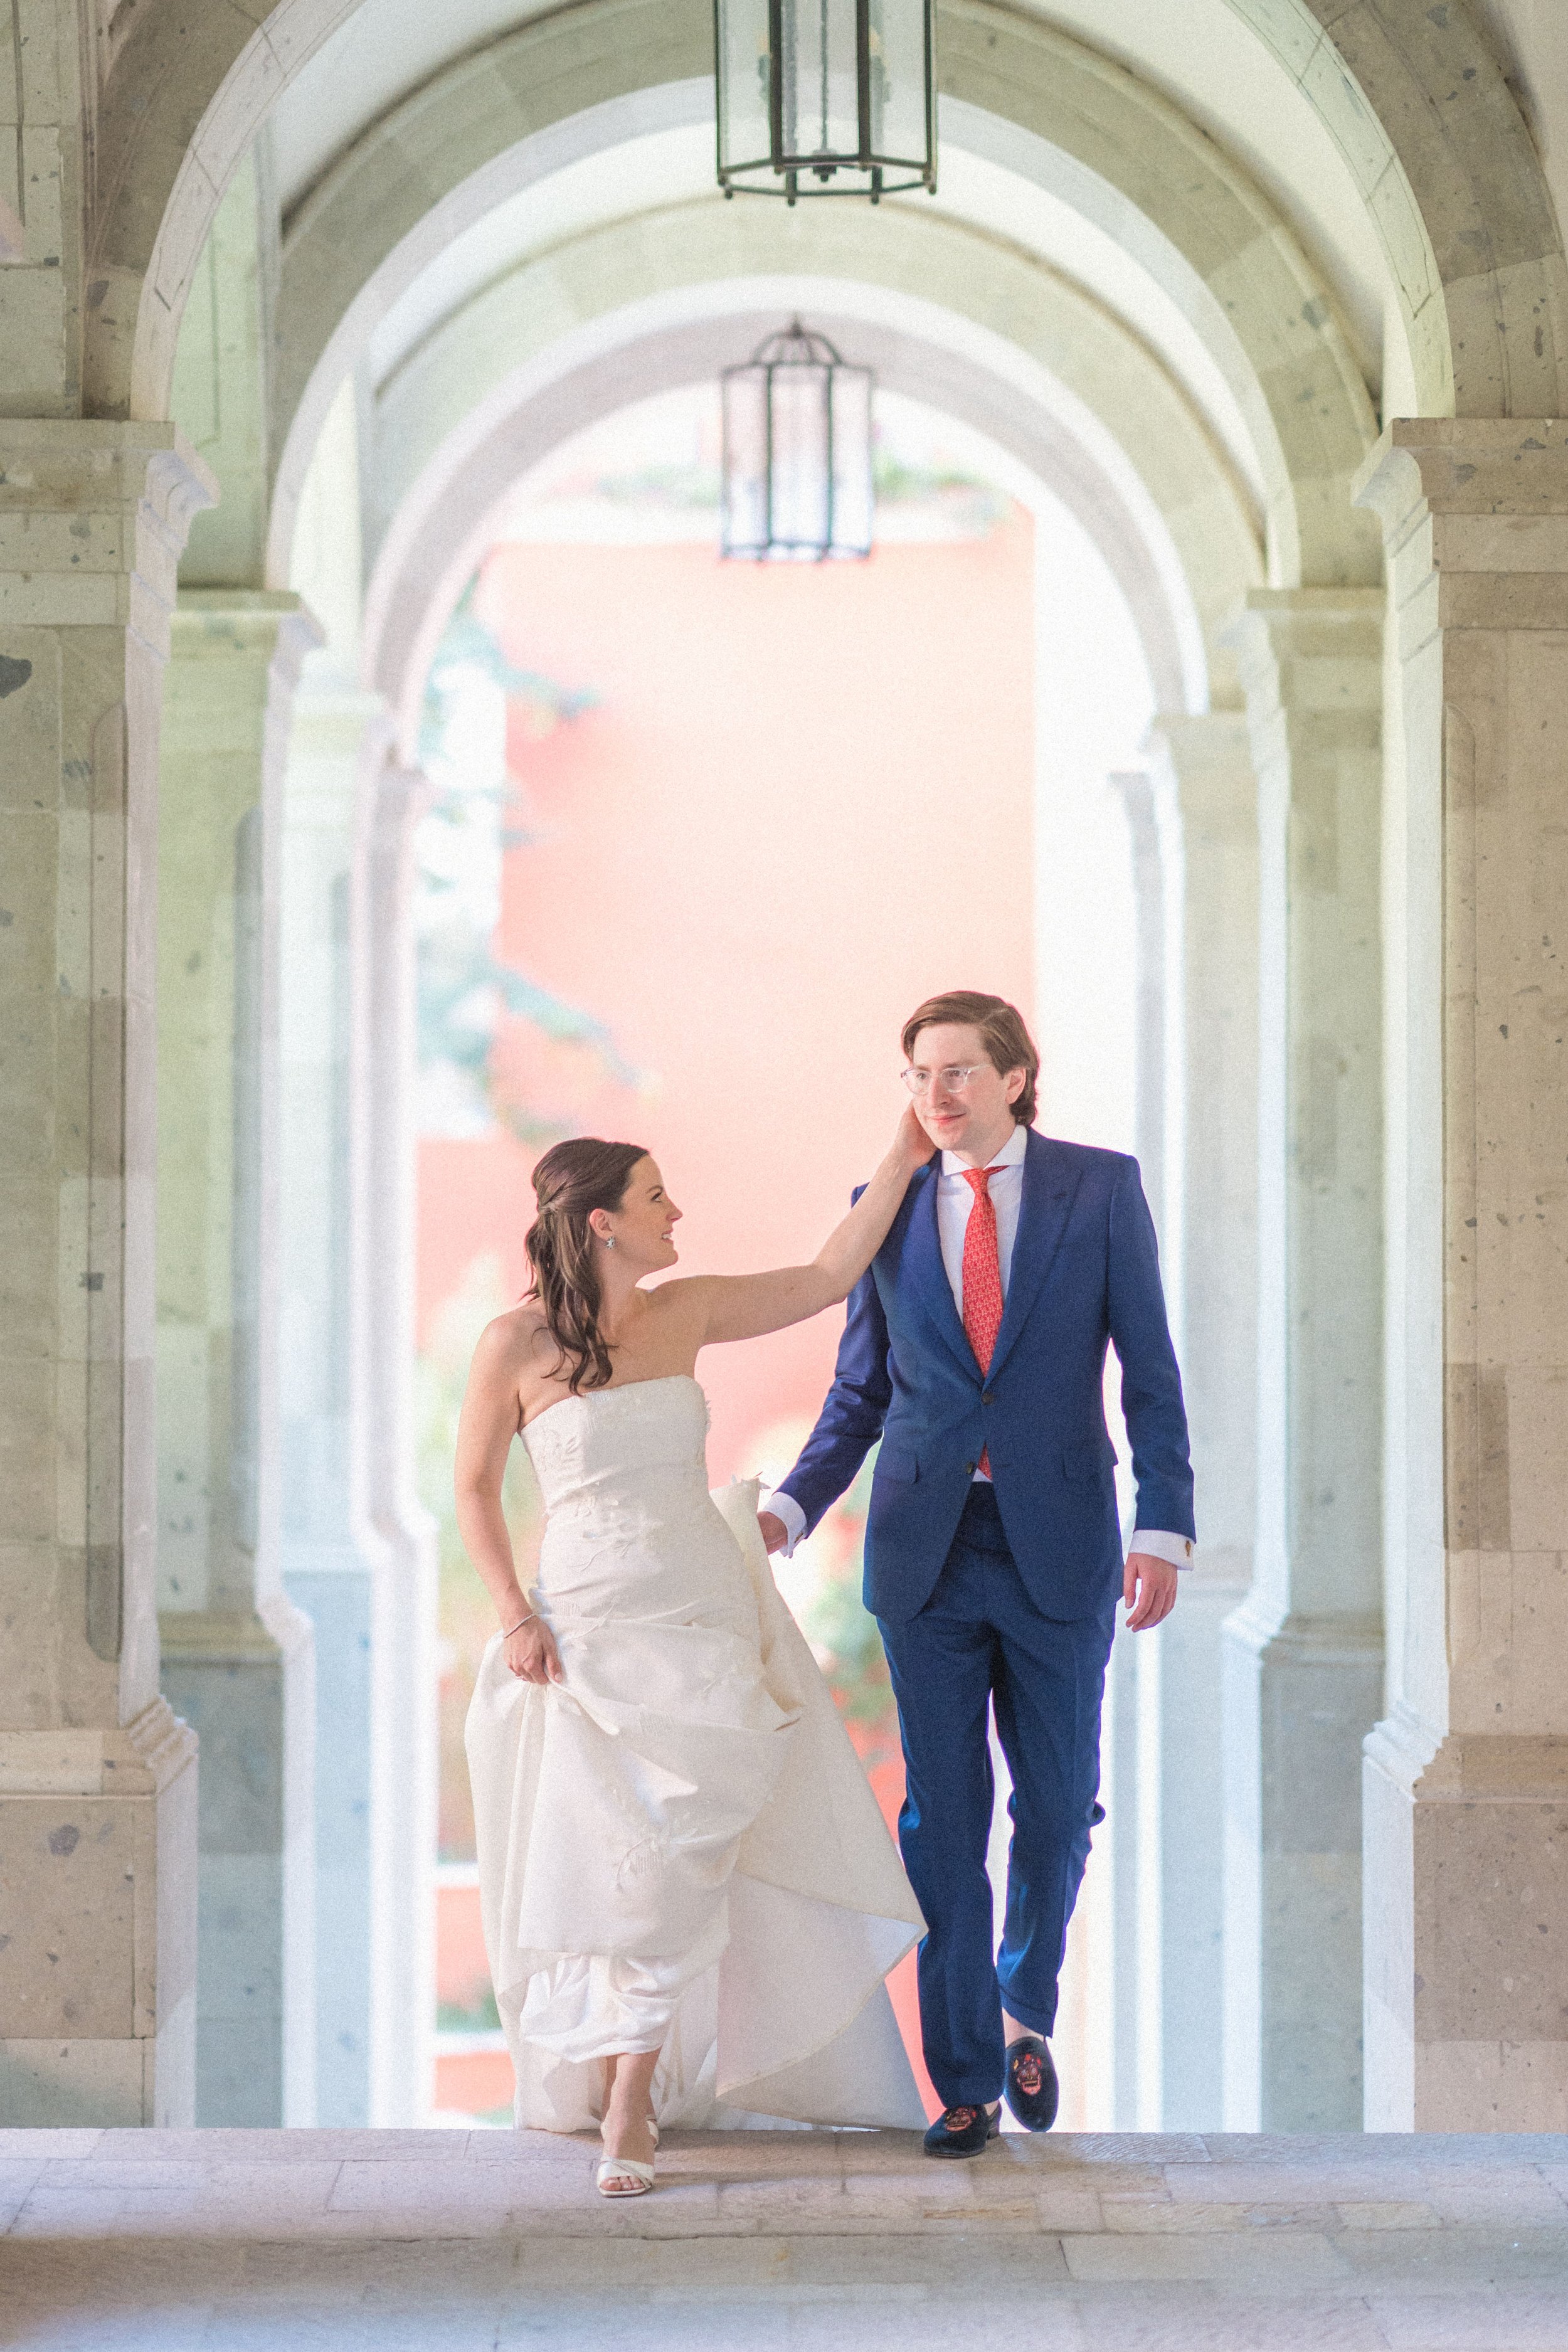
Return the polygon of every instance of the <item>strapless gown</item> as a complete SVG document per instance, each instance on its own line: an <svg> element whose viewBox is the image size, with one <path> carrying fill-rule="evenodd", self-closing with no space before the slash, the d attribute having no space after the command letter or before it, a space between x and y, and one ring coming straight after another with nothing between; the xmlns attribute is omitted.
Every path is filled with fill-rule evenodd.
<svg viewBox="0 0 1568 2352"><path fill-rule="evenodd" d="M500 2012L515 2067L517 2124L570 2131L598 2120L604 2054L658 2049L653 2099L660 2123L700 2126L755 2119L921 2126L924 2116L883 1979L923 1927L899 1856L809 1648L777 1591L756 1522L756 1482L708 1493L706 1398L695 1379L680 1376L587 1392L548 1408L523 1433L548 1512L535 1597L563 1660L563 1685L542 1688L509 1674L498 1633L487 1647L467 1720L485 1939Z"/></svg>

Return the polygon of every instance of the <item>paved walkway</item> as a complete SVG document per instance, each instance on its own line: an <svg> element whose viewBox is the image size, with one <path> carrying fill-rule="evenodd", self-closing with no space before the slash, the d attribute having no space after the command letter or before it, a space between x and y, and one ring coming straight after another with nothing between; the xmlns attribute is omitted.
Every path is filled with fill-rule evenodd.
<svg viewBox="0 0 1568 2352"><path fill-rule="evenodd" d="M0 2131L0 2343L79 2352L482 2352L549 2343L552 2352L921 2352L984 2345L999 2352L1568 2352L1568 2137L1006 2137L978 2162L936 2166L904 2134L829 2133L676 2135L661 2152L662 2188L639 2201L612 2205L594 2196L586 2142L498 2132L105 2132Z"/></svg>

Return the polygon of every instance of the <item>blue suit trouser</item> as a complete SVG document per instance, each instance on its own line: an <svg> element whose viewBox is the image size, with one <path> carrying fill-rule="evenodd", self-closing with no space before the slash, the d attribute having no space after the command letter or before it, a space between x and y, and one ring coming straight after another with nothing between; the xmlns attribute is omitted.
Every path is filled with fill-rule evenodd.
<svg viewBox="0 0 1568 2352"><path fill-rule="evenodd" d="M994 2102L1002 2092L1005 2061L1002 2009L1042 2036L1053 2030L1066 1935L1098 1818L1101 1700L1115 1619L1115 1591L1098 1615L1068 1622L1047 1617L1029 1597L1009 1549L992 1487L973 1485L931 1598L910 1621L879 1621L899 1709L908 1791L899 1822L902 1859L929 1928L919 1948L918 1975L922 2040L928 2073L945 2106ZM988 1732L992 1711L1013 1785L1005 1930L994 1958L993 1894L986 1865L995 1796Z"/></svg>

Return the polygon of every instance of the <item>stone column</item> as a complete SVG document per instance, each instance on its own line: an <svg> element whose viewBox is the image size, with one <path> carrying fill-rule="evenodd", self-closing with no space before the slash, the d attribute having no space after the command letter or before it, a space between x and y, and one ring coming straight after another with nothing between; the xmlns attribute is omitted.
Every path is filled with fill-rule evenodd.
<svg viewBox="0 0 1568 2352"><path fill-rule="evenodd" d="M1249 1587L1256 1499L1258 866L1256 794L1247 721L1236 712L1161 719L1150 737L1148 771L1114 778L1128 809L1138 915L1137 1147L1161 1241L1193 1439L1200 1538L1194 1569L1183 1574L1179 1607L1157 1637L1119 1640L1113 1654L1107 1759L1119 1948L1115 2122L1124 2128L1218 2129L1223 2116L1223 1789L1221 1626Z"/></svg>
<svg viewBox="0 0 1568 2352"><path fill-rule="evenodd" d="M351 915L357 803L384 757L385 707L318 653L307 660L289 745L283 851L281 1017L281 1537L286 1590L313 1622L318 1695L315 1739L316 2116L321 2125L363 2126L371 2121L372 1894L371 1890L373 1561L359 1541L355 1499L351 1233Z"/></svg>
<svg viewBox="0 0 1568 2352"><path fill-rule="evenodd" d="M1160 2128L1161 2090L1162 1870L1161 1641L1122 1634L1114 1642L1107 1676L1102 1739L1102 1797L1107 1818L1095 1841L1109 1882L1107 1906L1112 1937L1110 2125L1118 2129ZM1180 1201L1171 1147L1179 1154L1181 1108L1170 1060L1173 1023L1181 1017L1175 961L1180 956L1179 851L1168 835L1173 805L1143 769L1111 773L1107 780L1122 803L1128 824L1135 926L1133 1111L1135 1150L1160 1241L1173 1331L1179 1342L1181 1266L1171 1213Z"/></svg>
<svg viewBox="0 0 1568 2352"><path fill-rule="evenodd" d="M372 1563L371 1612L371 2122L379 2125L418 2124L428 2112L433 2088L435 2009L435 1870L437 1822L437 1547L435 1524L418 1499L415 1474L412 1399L416 1222L416 1020L413 924L414 825L429 793L424 775L388 763L374 775L363 805L356 863L353 1116L355 1496L358 1544Z"/></svg>
<svg viewBox="0 0 1568 2352"><path fill-rule="evenodd" d="M313 1667L310 1620L284 1595L279 1559L278 1444L278 873L289 709L301 656L320 634L296 595L233 590L182 592L165 685L160 776L158 1276L159 1577L164 1691L202 1738L196 2120L205 2125L298 2125L314 2121L313 1874Z"/></svg>
<svg viewBox="0 0 1568 2352"><path fill-rule="evenodd" d="M1258 784L1259 1044L1258 1517L1252 1590L1226 1624L1226 2126L1234 2130L1356 2129L1362 2115L1360 1745L1382 1705L1381 1486L1383 1267L1380 904L1382 594L1372 590L1254 591L1235 629Z"/></svg>
<svg viewBox="0 0 1568 2352"><path fill-rule="evenodd" d="M0 2119L7 2123L189 2124L195 2099L196 1742L159 1695L155 1579L154 1286L156 825L159 700L179 553L192 511L212 499L210 479L167 425L8 421L0 424L0 1221L6 1238L0 1297Z"/></svg>
<svg viewBox="0 0 1568 2352"><path fill-rule="evenodd" d="M1150 1654L1145 1769L1160 1790L1159 1948L1144 1957L1157 2013L1157 2062L1140 2120L1161 2130L1219 2128L1224 2114L1223 1979L1225 1803L1222 1706L1223 1624L1250 1586L1257 1496L1258 794L1247 723L1238 712L1161 719L1149 740L1151 793L1175 866L1168 1085L1180 1114L1168 1120L1179 1162L1168 1192L1168 1253L1179 1269L1179 1350L1193 1445L1199 1538L1194 1567L1183 1574L1179 1607L1153 1642L1137 1644Z"/></svg>
<svg viewBox="0 0 1568 2352"><path fill-rule="evenodd" d="M1390 772L1391 892L1403 954L1390 965L1396 1255L1391 1286L1389 1707L1365 1748L1367 2126L1377 2130L1568 2130L1568 841L1564 830L1568 716L1568 425L1465 419L1394 423L1363 474L1361 499L1382 516L1388 551L1402 756Z"/></svg>

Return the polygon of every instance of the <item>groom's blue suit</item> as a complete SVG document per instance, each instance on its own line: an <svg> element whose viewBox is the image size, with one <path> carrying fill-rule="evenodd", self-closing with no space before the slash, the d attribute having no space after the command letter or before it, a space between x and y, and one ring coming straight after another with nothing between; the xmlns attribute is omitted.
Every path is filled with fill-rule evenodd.
<svg viewBox="0 0 1568 2352"><path fill-rule="evenodd" d="M945 2105L994 2101L1003 2083L1002 2004L1031 2031L1050 2033L1064 1941L1097 1814L1100 1700L1123 1565L1102 1387L1107 1342L1117 1348L1137 1496L1136 1526L1194 1537L1193 1486L1180 1379L1166 1320L1153 1228L1133 1159L1028 1134L1018 1224L993 1362L983 1376L959 1316L941 1254L935 1161L916 1174L889 1237L852 1297L834 1381L816 1428L784 1486L814 1528L880 1437L866 1538L865 1601L879 1620L899 1706L909 1790L900 1825L904 1859L929 1926L919 1969L927 2067ZM992 1708L1015 1788L1005 1930L994 1960L986 1854L993 1803L987 1720ZM994 1484L973 1483L983 1451Z"/></svg>

